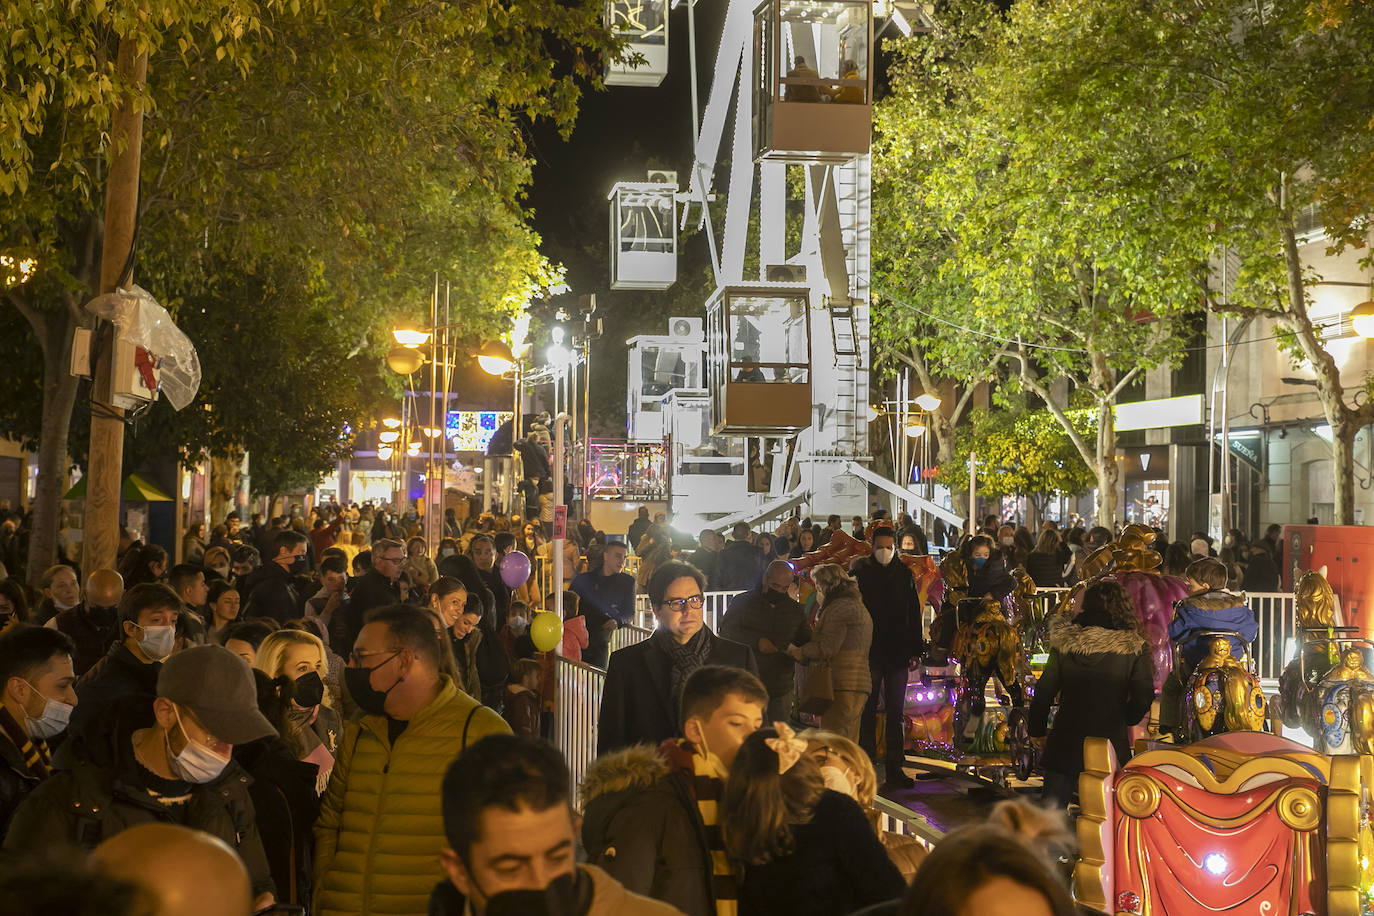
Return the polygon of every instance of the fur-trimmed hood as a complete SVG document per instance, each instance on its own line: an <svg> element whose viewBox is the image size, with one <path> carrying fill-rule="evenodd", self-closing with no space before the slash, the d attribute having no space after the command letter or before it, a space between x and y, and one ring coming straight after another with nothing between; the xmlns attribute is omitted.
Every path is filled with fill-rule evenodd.
<svg viewBox="0 0 1374 916"><path fill-rule="evenodd" d="M582 799L584 805L597 797L634 789L648 788L671 771L671 766L658 747L648 744L638 744L620 751L601 756L592 762L585 773L582 783Z"/></svg>
<svg viewBox="0 0 1374 916"><path fill-rule="evenodd" d="M1179 602L1205 611L1215 611L1224 610L1236 607L1249 607L1246 593L1234 593L1224 590L1212 590L1202 594L1183 597Z"/></svg>
<svg viewBox="0 0 1374 916"><path fill-rule="evenodd" d="M1077 655L1110 654L1133 656L1144 650L1145 640L1143 636L1133 631L1109 629L1095 626L1081 626L1074 623L1063 614L1053 616L1048 626L1047 642L1050 648Z"/></svg>

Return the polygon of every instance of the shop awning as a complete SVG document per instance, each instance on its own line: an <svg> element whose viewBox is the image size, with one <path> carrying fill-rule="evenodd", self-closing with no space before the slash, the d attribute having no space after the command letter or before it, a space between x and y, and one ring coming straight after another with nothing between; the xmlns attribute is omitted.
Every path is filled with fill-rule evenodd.
<svg viewBox="0 0 1374 916"><path fill-rule="evenodd" d="M124 479L122 490L122 498L129 502L171 501L172 497L168 495L145 477L137 473L133 473ZM86 496L86 478L82 477L62 498L66 500L84 500Z"/></svg>

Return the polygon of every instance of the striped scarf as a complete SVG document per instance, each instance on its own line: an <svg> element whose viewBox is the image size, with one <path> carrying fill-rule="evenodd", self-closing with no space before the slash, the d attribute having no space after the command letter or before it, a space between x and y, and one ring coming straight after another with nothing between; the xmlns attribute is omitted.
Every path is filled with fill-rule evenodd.
<svg viewBox="0 0 1374 916"><path fill-rule="evenodd" d="M25 766L29 774L40 781L46 779L51 773L50 755L46 743L41 739L31 738L26 729L22 727L4 707L0 705L0 729L19 751Z"/></svg>
<svg viewBox="0 0 1374 916"><path fill-rule="evenodd" d="M703 755L696 753L688 741L668 741L663 748L669 751L667 759L686 776L690 770L689 783L706 836L712 867L711 884L716 916L738 916L738 885L725 849L720 824L719 804L724 792L726 769L714 754Z"/></svg>

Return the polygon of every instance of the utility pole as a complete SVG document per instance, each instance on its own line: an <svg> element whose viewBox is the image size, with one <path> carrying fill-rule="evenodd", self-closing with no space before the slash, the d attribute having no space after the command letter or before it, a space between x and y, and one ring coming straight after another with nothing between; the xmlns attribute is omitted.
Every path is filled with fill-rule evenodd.
<svg viewBox="0 0 1374 916"><path fill-rule="evenodd" d="M120 40L116 69L126 92L112 115L99 294L107 294L132 281L134 235L138 209L143 113L141 95L147 79L147 56L136 51L134 39L127 37ZM93 371L93 394L83 540L83 570L115 567L119 537L119 507L121 494L124 411L112 403L115 372L122 370L115 363L117 329L112 326L101 335L97 359Z"/></svg>

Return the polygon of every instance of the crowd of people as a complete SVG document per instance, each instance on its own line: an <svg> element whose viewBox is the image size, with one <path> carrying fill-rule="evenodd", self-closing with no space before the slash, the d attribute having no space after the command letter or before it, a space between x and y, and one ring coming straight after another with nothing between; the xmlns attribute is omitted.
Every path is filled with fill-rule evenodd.
<svg viewBox="0 0 1374 916"><path fill-rule="evenodd" d="M1154 697L1137 624L1110 588L1090 589L1080 618L1054 631L1048 681L1032 708L1032 726L1045 733L1048 701L1061 698L1046 747L1046 792L1061 812L1012 811L950 835L929 854L916 840L879 830L876 791L907 788L901 717L909 667L927 649L920 595L900 555L931 552L925 532L904 517L851 518L848 533L872 548L850 566L820 562L803 580L789 563L845 530L838 515L821 526L795 516L769 532L704 530L692 545L644 509L622 537L573 524L563 582L549 582L547 525L537 518L447 515L433 557L414 517L382 507L325 505L310 513L242 524L234 513L210 530L192 525L176 564L158 547L123 538L118 568L80 571L67 563L46 570L34 595L12 577L0 583L0 885L38 909L66 912L491 913L988 913L1014 899L1017 913L1072 913L1059 857L1046 854L1081 765L1081 733L1118 738ZM1033 543L1025 529L991 524L972 537L941 529L934 538L967 557L970 597L1007 595L1014 565L1059 583L1074 581L1079 561L1112 533L1046 525ZM566 616L562 652L606 671L595 760L577 790L550 739L554 653L536 649L528 629L533 613L550 605L558 588ZM1199 614L1216 614L1236 582L1275 558L1263 542L1248 547L1233 534L1218 556L1194 538L1186 568ZM646 594L656 625L644 640L610 652L614 630L633 624L636 596ZM523 583L502 576L500 559L518 548L538 561ZM713 633L704 617L706 591L739 591Z"/></svg>

